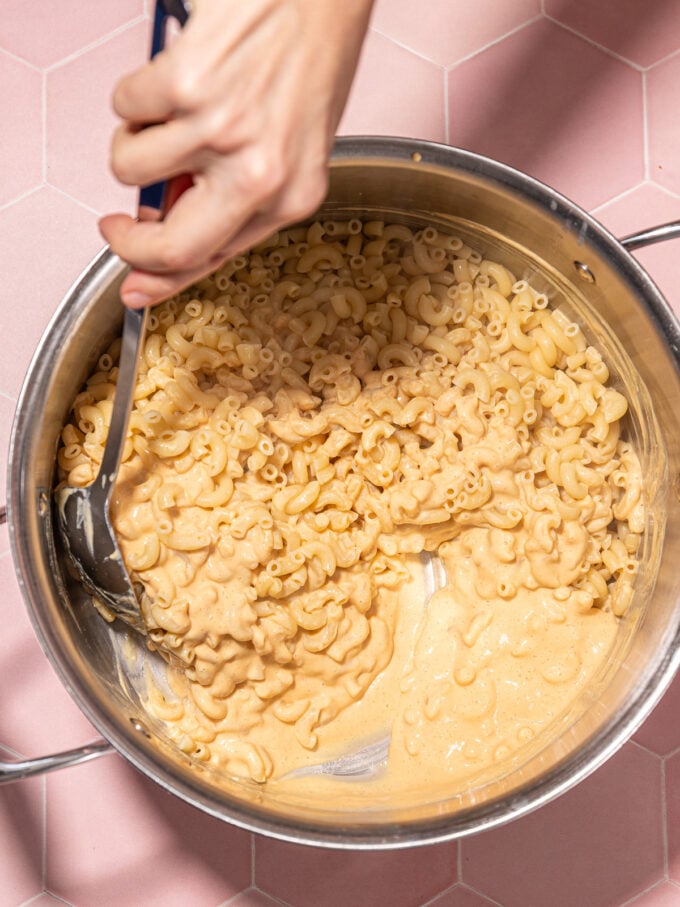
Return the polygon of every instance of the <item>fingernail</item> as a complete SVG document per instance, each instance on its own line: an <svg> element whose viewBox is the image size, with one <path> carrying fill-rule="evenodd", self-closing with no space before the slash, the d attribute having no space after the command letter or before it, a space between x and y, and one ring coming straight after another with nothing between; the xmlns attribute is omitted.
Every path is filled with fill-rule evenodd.
<svg viewBox="0 0 680 907"><path fill-rule="evenodd" d="M132 308L143 308L151 302L151 298L145 294L135 291L122 293L121 297L124 304Z"/></svg>

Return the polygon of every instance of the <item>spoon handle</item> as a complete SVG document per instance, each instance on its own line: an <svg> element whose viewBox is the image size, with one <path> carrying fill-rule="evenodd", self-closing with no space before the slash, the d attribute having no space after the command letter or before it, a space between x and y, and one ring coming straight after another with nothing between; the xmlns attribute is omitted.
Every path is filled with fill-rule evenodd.
<svg viewBox="0 0 680 907"><path fill-rule="evenodd" d="M119 368L110 426L97 481L101 484L108 501L120 464L126 438L141 346L144 338L149 308L131 309L125 308Z"/></svg>
<svg viewBox="0 0 680 907"><path fill-rule="evenodd" d="M149 308L132 309L125 307L118 377L109 431L97 480L109 500L121 460L126 437L141 347L144 339ZM164 47L168 19L173 18L183 27L189 15L184 0L156 0L152 34L150 58L154 58ZM166 182L162 181L140 189L138 207L152 207L164 214Z"/></svg>
<svg viewBox="0 0 680 907"><path fill-rule="evenodd" d="M153 60L155 56L163 50L165 46L167 24L169 19L174 18L181 28L186 24L189 15L186 3L182 0L156 0L151 40L150 59ZM138 204L139 208L146 207L154 208L163 214L165 207L165 200L166 180L141 187Z"/></svg>

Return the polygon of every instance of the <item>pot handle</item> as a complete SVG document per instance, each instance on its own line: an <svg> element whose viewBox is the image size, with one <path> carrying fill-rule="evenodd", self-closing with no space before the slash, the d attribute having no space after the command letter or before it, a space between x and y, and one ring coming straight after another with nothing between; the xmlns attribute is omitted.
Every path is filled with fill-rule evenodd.
<svg viewBox="0 0 680 907"><path fill-rule="evenodd" d="M673 221L655 227L643 230L622 238L620 242L629 252L639 248L656 243L676 238L680 238L680 221Z"/></svg>
<svg viewBox="0 0 680 907"><path fill-rule="evenodd" d="M114 748L108 743L103 740L74 749L33 759L14 761L8 761L0 760L0 785L84 762L105 754L114 752ZM6 508L3 504L0 508L0 524L6 523L7 518Z"/></svg>
<svg viewBox="0 0 680 907"><path fill-rule="evenodd" d="M0 761L0 785L88 761L103 755L114 752L114 748L104 740L78 748L38 758L20 761Z"/></svg>

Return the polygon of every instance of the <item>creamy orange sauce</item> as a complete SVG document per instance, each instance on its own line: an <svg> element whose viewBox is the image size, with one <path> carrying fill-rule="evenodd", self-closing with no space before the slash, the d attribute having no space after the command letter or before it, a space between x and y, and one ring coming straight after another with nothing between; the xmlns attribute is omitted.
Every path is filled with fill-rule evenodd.
<svg viewBox="0 0 680 907"><path fill-rule="evenodd" d="M168 659L169 693L150 683L149 707L184 752L228 775L294 788L318 783L300 772L378 741L389 741L388 766L365 782L384 792L446 782L456 791L482 772L502 766L560 717L604 664L632 592L644 515L639 462L619 432L627 401L607 383L608 368L579 328L507 269L432 228L415 233L401 226L351 222L292 231L233 263L153 312L126 447L112 505L112 518L128 570L144 587L142 608L150 643ZM91 482L101 457L115 384L115 345L75 403L58 458L64 482L75 485ZM437 592L425 578L428 557L444 567Z"/></svg>
<svg viewBox="0 0 680 907"><path fill-rule="evenodd" d="M613 642L617 621L611 613L592 608L583 614L565 586L534 589L528 562L502 562L490 555L488 538L452 542L446 561L450 584L431 598L414 653L402 676L400 709L395 726L390 769L403 779L413 776L415 766L424 761L428 766L427 777L434 781L447 779L457 784L496 763L500 764L557 719L602 664ZM514 583L519 591L513 597L480 596L475 553L484 550L484 569L501 573L505 583ZM489 530L475 530L473 534L485 536ZM514 540L521 549L521 537ZM470 592L478 593L471 601Z"/></svg>

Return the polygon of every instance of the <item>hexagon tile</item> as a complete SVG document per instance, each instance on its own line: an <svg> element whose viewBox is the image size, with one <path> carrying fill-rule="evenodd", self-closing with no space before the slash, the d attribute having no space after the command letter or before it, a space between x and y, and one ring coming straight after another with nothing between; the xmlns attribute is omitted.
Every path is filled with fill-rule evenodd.
<svg viewBox="0 0 680 907"><path fill-rule="evenodd" d="M680 677L632 739L600 769L561 798L516 822L458 842L393 852L322 851L259 837L216 821L167 795L114 755L51 775L0 788L0 907L184 907L425 907L680 907ZM591 211L618 237L680 216L680 4L672 0L378 0L340 132L400 135L454 144L501 159L545 181ZM134 193L116 184L108 171L108 144L114 121L108 100L117 76L141 64L147 51L149 0L84 3L80 0L3 0L0 18L0 246L3 355L0 362L0 478L5 478L10 421L26 367L46 324L66 290L102 245L96 226L98 214L134 205ZM3 758L33 756L94 740L95 732L67 695L40 649L24 610L12 563L6 526L0 526L0 579L4 630L0 641L0 748ZM638 258L680 313L680 246L669 243L639 251Z"/></svg>
<svg viewBox="0 0 680 907"><path fill-rule="evenodd" d="M555 24L541 19L534 22L448 71L449 124L456 143L533 174L589 210L644 179L643 86L641 73ZM494 86L493 90L479 91L479 86Z"/></svg>

